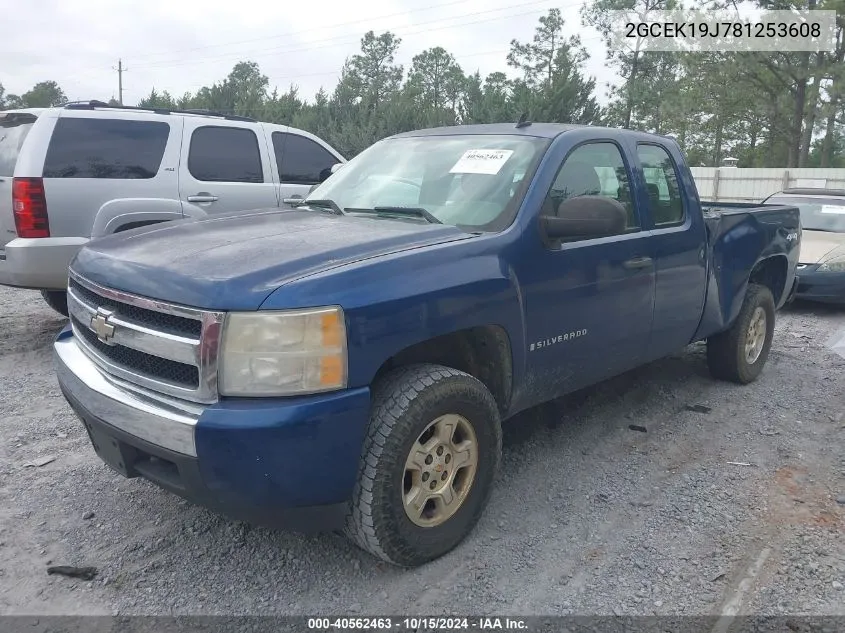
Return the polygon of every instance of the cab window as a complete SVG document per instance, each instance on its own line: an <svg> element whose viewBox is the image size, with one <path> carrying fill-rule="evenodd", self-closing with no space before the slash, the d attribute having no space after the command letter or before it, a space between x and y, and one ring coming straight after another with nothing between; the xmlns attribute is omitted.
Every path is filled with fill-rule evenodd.
<svg viewBox="0 0 845 633"><path fill-rule="evenodd" d="M635 232L641 228L632 200L630 189L630 179L619 148L614 142L595 142L579 146L568 155L557 174L544 203L543 213L547 215L557 215L561 203L571 198L581 196L605 196L618 202L626 209L627 215L626 232Z"/></svg>
<svg viewBox="0 0 845 633"><path fill-rule="evenodd" d="M650 214L654 223L655 227L664 227L682 224L684 220L684 211L676 166L668 152L661 145L639 144L637 149L645 180Z"/></svg>

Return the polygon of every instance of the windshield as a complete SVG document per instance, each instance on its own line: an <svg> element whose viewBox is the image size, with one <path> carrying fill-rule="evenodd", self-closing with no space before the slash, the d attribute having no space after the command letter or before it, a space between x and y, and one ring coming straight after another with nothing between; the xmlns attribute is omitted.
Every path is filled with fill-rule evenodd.
<svg viewBox="0 0 845 633"><path fill-rule="evenodd" d="M311 193L306 200L329 200L348 213L367 210L390 208L421 209L432 216L431 220L475 230L501 230L511 223L529 181L548 143L546 139L512 135L452 135L446 136L406 137L383 140L366 149ZM406 215L404 219L418 222L423 215Z"/></svg>
<svg viewBox="0 0 845 633"><path fill-rule="evenodd" d="M835 198L807 198L787 196L769 198L766 204L780 204L797 206L800 211L802 230L814 230L841 233L845 233L845 199Z"/></svg>

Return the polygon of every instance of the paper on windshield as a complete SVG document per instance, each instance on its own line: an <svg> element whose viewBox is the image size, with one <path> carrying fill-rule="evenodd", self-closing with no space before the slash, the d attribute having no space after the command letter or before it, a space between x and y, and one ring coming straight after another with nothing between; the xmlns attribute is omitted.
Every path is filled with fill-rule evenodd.
<svg viewBox="0 0 845 633"><path fill-rule="evenodd" d="M845 214L845 205L841 206L833 205L822 205L821 209L821 213L830 214Z"/></svg>
<svg viewBox="0 0 845 633"><path fill-rule="evenodd" d="M450 173L469 174L481 174L494 175L498 173L506 162L514 152L513 150L499 149L472 149L465 152L450 171Z"/></svg>

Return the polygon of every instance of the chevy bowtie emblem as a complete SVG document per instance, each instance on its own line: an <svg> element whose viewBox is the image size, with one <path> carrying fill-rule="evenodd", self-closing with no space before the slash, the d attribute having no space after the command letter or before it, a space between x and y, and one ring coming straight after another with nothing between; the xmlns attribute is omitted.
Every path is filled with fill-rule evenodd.
<svg viewBox="0 0 845 633"><path fill-rule="evenodd" d="M92 318L90 322L90 328L96 333L99 340L104 343L110 344L109 341L114 335L115 327L108 321L113 313L110 311L99 307L96 314Z"/></svg>

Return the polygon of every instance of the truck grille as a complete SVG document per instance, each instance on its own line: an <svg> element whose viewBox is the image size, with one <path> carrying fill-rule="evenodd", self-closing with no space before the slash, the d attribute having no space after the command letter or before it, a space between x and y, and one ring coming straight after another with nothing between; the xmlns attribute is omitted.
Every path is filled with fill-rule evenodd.
<svg viewBox="0 0 845 633"><path fill-rule="evenodd" d="M88 289L75 279L69 279L69 286L78 297L90 305L101 307L116 311L120 310L122 315L146 327L163 331L195 338L200 338L202 326L201 321L191 318L187 318L150 310L136 306L119 302L99 295L93 291Z"/></svg>
<svg viewBox="0 0 845 633"><path fill-rule="evenodd" d="M217 350L223 313L207 311L166 303L102 287L70 271L68 286L68 306L71 324L79 346L105 373L148 390L200 403L209 403L217 400Z"/></svg>

